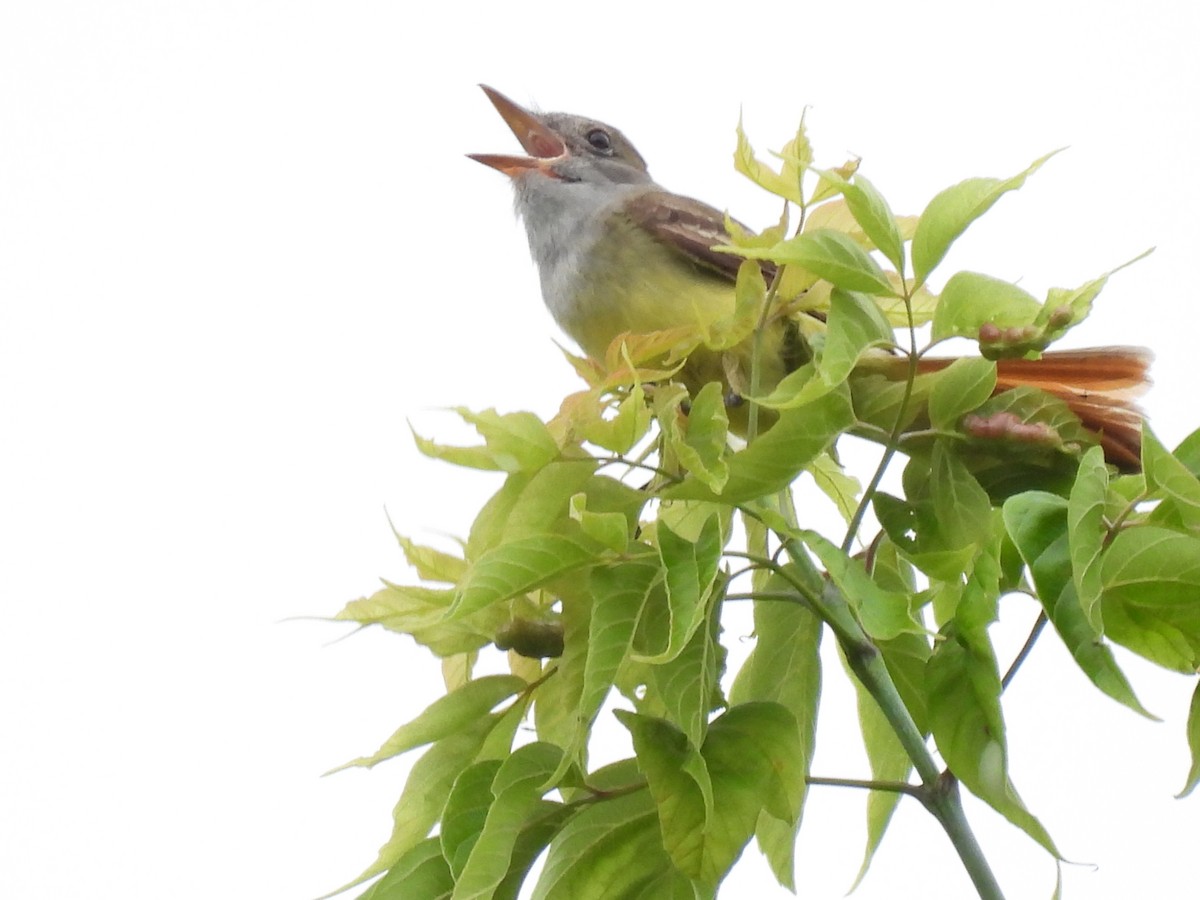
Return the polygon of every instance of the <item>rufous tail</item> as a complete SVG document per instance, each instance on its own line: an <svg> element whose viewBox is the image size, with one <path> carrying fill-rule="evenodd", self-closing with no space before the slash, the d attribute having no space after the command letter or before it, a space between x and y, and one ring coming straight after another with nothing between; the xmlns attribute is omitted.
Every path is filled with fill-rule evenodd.
<svg viewBox="0 0 1200 900"><path fill-rule="evenodd" d="M1148 369L1153 356L1147 349L1134 347L1102 347L1089 349L1046 352L1039 360L1007 359L998 361L996 394L1022 386L1036 387L1063 400L1086 428L1097 435L1107 461L1123 471L1139 471L1141 464L1141 426L1143 414L1133 400L1149 386ZM945 358L928 358L920 360L919 372L932 372L947 367L954 360Z"/></svg>

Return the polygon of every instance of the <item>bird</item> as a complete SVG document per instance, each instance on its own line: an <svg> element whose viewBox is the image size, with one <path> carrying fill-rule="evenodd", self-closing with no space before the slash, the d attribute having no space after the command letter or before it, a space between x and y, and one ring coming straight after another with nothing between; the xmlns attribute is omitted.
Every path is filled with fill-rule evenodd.
<svg viewBox="0 0 1200 900"><path fill-rule="evenodd" d="M545 304L560 328L591 358L601 361L613 340L625 333L645 334L686 325L708 326L728 318L735 306L734 285L742 259L716 248L732 243L725 214L704 202L668 191L655 182L643 157L620 129L583 115L528 110L489 86L480 86L523 148L525 154L467 154L472 159L509 176L514 192L516 213L523 221ZM1014 358L997 360L996 394L1022 387L1038 388L1064 401L1103 447L1107 462L1125 472L1139 471L1142 414L1132 400L1147 387L1151 353L1137 346L1043 352L1038 359ZM770 319L755 351L759 354L758 384L767 392L811 357L798 316L820 317L819 313L801 312ZM729 352L695 349L675 376L694 395L706 382L724 382L728 406L740 406L752 346L749 339ZM893 381L909 377L908 358L879 352L864 369ZM1023 425L1012 415L974 422L976 436L1016 436ZM917 374L933 373L949 366L953 358L920 357ZM774 264L762 263L765 277L774 276Z"/></svg>

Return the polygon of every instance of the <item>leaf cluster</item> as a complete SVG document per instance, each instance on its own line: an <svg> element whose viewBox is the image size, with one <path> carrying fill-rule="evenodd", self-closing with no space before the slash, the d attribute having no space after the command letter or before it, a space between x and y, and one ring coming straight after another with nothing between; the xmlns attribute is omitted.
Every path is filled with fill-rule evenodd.
<svg viewBox="0 0 1200 900"><path fill-rule="evenodd" d="M711 897L752 838L782 885L795 888L793 852L810 780L822 678L820 644L827 631L836 640L857 695L870 772L863 877L900 796L914 795L942 822L982 896L1000 896L956 805L959 782L1057 856L1055 844L1011 783L1002 699L1006 678L988 633L1003 597L1017 592L1033 598L1088 680L1119 703L1147 716L1111 649L1116 643L1170 670L1194 675L1200 660L1200 431L1171 454L1146 430L1142 474L1116 475L1091 436L1061 403L1037 391L995 394L997 357L1036 354L1085 317L1108 275L1036 299L1015 285L973 271L952 273L936 295L928 280L969 225L1041 166L1047 156L1011 178L970 178L938 194L918 217L897 217L854 162L818 171L803 124L774 167L758 159L739 126L736 168L786 203L781 223L753 236L732 225L729 251L746 257L729 320L617 340L604 360L571 360L587 384L547 423L528 413L459 412L482 436L477 447L449 447L418 437L423 452L454 465L501 472L504 480L476 517L458 555L399 540L420 585L385 584L375 595L348 603L336 618L406 634L442 659L447 692L355 766L369 766L424 747L396 806L393 832L375 863L348 887L380 875L362 898L515 898L536 858L545 855L534 898ZM669 380L691 349L739 347L783 315L799 322L814 353L797 372L749 398L765 426L733 439L723 385L713 382L692 396ZM721 613L736 601L753 604L754 646L738 671L728 671ZM845 532L827 534L799 518L791 489L807 481L826 494L843 516ZM865 481L842 470L835 448L848 433L870 436L885 446L880 466ZM977 340L982 355L918 376L916 360L948 336ZM1032 427L1037 440L981 438L963 420L1000 411ZM596 730L616 723L627 735L628 757L597 768L588 760ZM1196 701L1189 726L1193 761L1183 793L1200 781L1200 704ZM509 674L474 676L481 655L506 652ZM898 495L880 490L883 471L906 456Z"/></svg>

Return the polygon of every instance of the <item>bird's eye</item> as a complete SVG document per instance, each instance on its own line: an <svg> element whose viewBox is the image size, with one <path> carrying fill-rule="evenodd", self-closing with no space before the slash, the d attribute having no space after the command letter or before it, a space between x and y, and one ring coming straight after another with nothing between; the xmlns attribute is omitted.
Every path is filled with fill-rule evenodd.
<svg viewBox="0 0 1200 900"><path fill-rule="evenodd" d="M588 132L585 137L588 143L593 149L603 152L611 152L612 148L612 142L611 137L608 132L602 129L596 128Z"/></svg>

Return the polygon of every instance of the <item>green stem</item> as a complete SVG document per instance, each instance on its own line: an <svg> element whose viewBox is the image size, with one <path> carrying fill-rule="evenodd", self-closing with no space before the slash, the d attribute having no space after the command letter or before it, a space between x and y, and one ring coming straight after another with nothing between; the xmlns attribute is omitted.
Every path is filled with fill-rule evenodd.
<svg viewBox="0 0 1200 900"><path fill-rule="evenodd" d="M899 693L878 649L862 628L846 600L832 583L825 580L812 564L803 545L791 538L786 542L792 565L780 573L791 583L835 634L851 670L879 706L913 765L921 781L915 793L943 827L977 889L981 900L1003 900L1003 894L963 813L956 780L948 773L942 773Z"/></svg>
<svg viewBox="0 0 1200 900"><path fill-rule="evenodd" d="M934 785L926 785L920 798L925 806L939 822L947 833L982 900L1003 900L1003 893L967 821L962 805L957 779L951 773L945 772Z"/></svg>
<svg viewBox="0 0 1200 900"><path fill-rule="evenodd" d="M809 776L805 779L808 785L843 787L854 788L893 793L902 793L922 799L922 788L905 782L892 781L866 780Z"/></svg>

